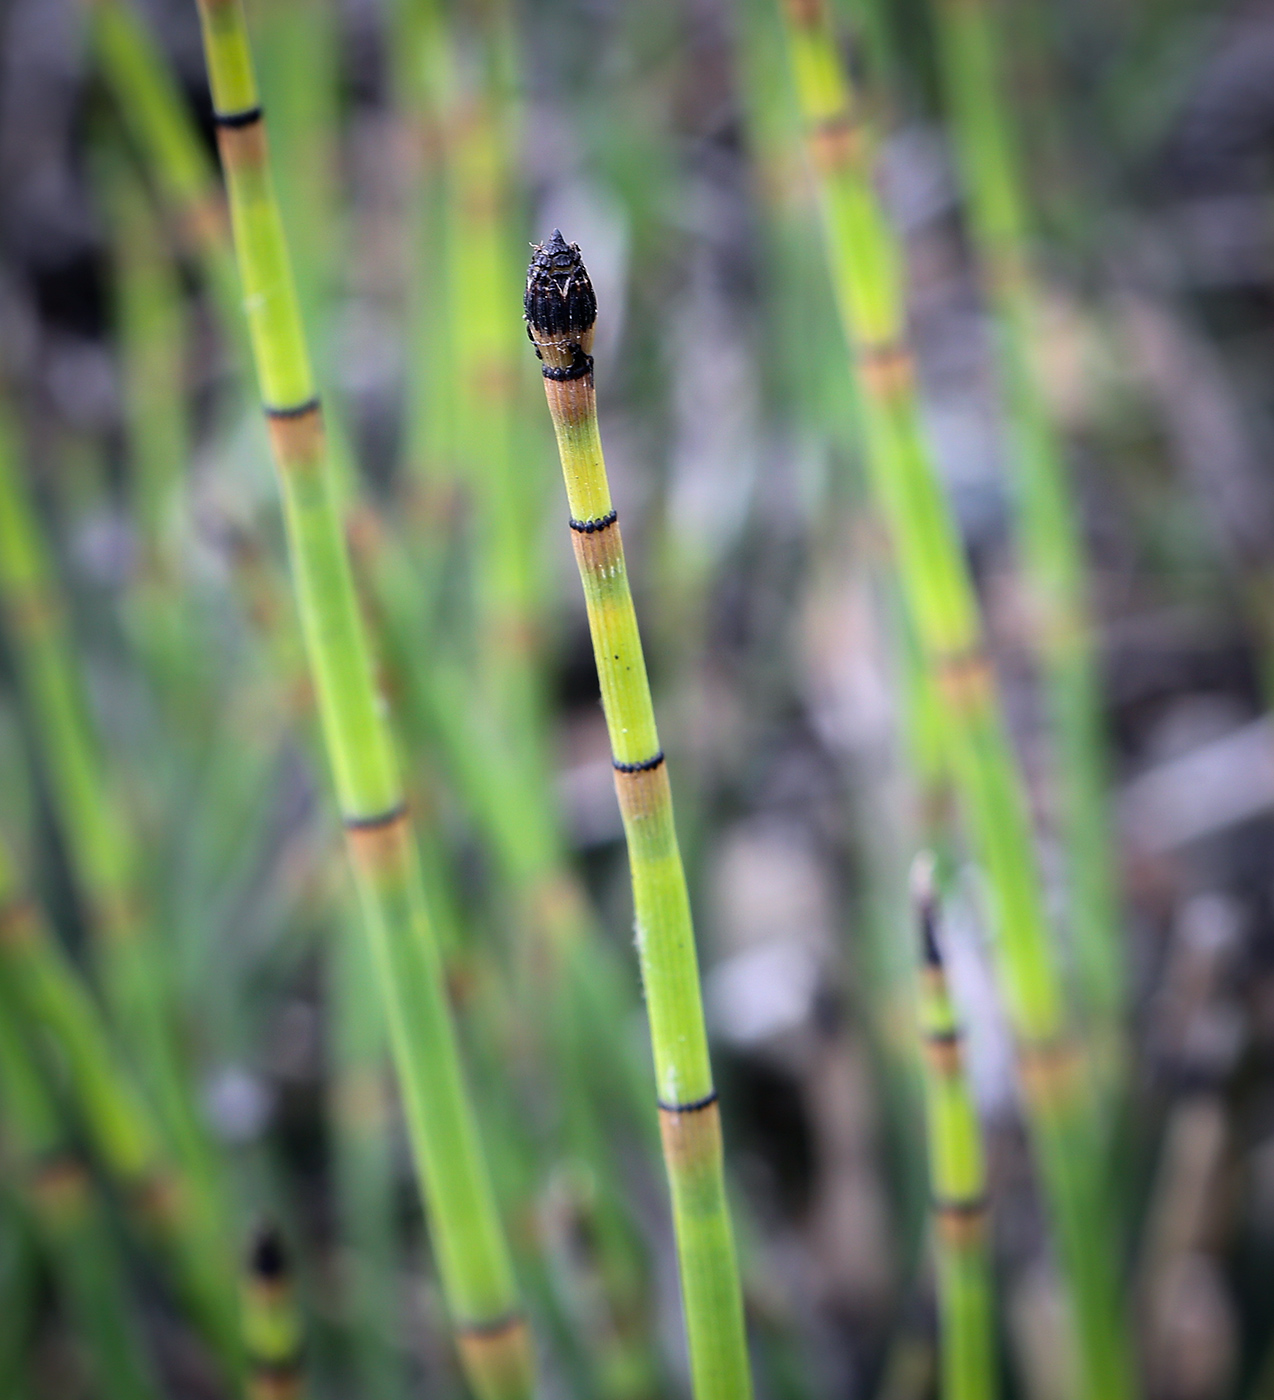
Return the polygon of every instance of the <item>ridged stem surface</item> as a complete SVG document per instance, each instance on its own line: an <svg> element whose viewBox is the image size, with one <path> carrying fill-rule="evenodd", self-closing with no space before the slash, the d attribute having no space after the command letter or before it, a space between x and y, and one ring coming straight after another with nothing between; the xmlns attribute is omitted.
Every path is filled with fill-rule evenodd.
<svg viewBox="0 0 1274 1400"><path fill-rule="evenodd" d="M372 671L335 498L328 454L272 179L243 10L238 0L199 0L204 42L252 348L279 475L297 600L323 729L364 916L378 970L416 1161L429 1210L432 1241L468 1378L482 1400L514 1400L534 1393L534 1366L528 1330L520 1311L512 1268L460 1069L458 1050L397 762Z"/></svg>
<svg viewBox="0 0 1274 1400"><path fill-rule="evenodd" d="M688 892L676 835L667 766L660 745L617 518L612 504L600 440L590 351L597 306L578 249L556 234L536 251L528 280L526 308L529 329L540 360L564 475L573 543L583 588L631 868L637 941L653 1047L662 1141L671 1194L695 1400L744 1400L752 1391L733 1234L726 1198L720 1118L710 1066Z"/></svg>

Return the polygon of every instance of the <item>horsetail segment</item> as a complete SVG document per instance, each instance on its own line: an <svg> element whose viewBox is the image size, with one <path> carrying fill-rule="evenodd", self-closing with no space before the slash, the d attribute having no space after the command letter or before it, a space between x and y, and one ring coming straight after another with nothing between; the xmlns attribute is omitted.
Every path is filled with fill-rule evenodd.
<svg viewBox="0 0 1274 1400"><path fill-rule="evenodd" d="M987 1217L986 1179L979 1127L963 1065L962 1038L949 993L941 948L931 859L921 856L913 871L913 892L920 935L922 967L919 985L919 1014L924 1070L929 1169L935 1239L938 1298L941 1321L941 1393L945 1400L992 1400L996 1392Z"/></svg>
<svg viewBox="0 0 1274 1400"><path fill-rule="evenodd" d="M94 1000L52 932L39 905L20 886L9 850L0 842L0 970L15 1007L29 1028L47 1033L56 1045L71 1093L98 1157L123 1191L146 1230L169 1257L177 1283L210 1340L229 1367L237 1361L237 1339L232 1319L231 1264L221 1251L218 1218L207 1198L167 1154L160 1129L115 1047Z"/></svg>
<svg viewBox="0 0 1274 1400"><path fill-rule="evenodd" d="M628 582L616 509L611 500L598 428L591 348L597 308L594 292L579 251L556 231L548 242L536 247L528 275L524 307L528 332L540 361L565 479L572 539L582 581L630 860L638 945L654 1050L660 1125L676 1232L695 1400L742 1400L751 1393L741 1294L726 1198L720 1118L708 1054L688 893L675 831L667 767L658 739L638 627Z"/></svg>
<svg viewBox="0 0 1274 1400"><path fill-rule="evenodd" d="M419 861L388 727L381 712L336 503L326 443L267 154L266 138L241 0L199 0L207 66L252 348L279 477L301 623L365 922L376 958L418 1171L429 1208L432 1239L467 1375L482 1400L523 1400L534 1392L533 1354L461 1070L436 942L429 922Z"/></svg>
<svg viewBox="0 0 1274 1400"><path fill-rule="evenodd" d="M101 1193L71 1142L57 1105L38 1072L29 1042L24 1042L8 1001L0 1006L0 1118L5 1136L5 1167L30 1204L41 1239L50 1252L58 1287L65 1290L75 1324L88 1340L96 1388L126 1400L156 1400L158 1393L130 1306L129 1290L120 1288L122 1263Z"/></svg>
<svg viewBox="0 0 1274 1400"><path fill-rule="evenodd" d="M903 253L874 189L872 163L873 139L842 65L822 0L787 0L787 32L795 84L822 204L831 276L861 389L867 467L891 539L903 592L928 669L943 703L946 745L976 854L987 870L1002 995L1018 1042L1024 1093L1036 1156L1072 1306L1082 1388L1086 1400L1124 1400L1132 1391L1131 1365L1118 1305L1113 1243L1103 1224L1096 1170L1092 1095L1067 1023L1065 1000L1053 958L1026 802L1001 713L971 582L955 525L936 476L923 431L905 317Z"/></svg>
<svg viewBox="0 0 1274 1400"><path fill-rule="evenodd" d="M1058 822L1067 857L1068 905L1077 986L1086 1023L1095 1041L1094 1059L1108 1085L1118 1082L1122 1069L1124 976L1101 726L1098 685L1084 573L1084 553L1061 444L1045 400L1036 362L1039 290L1030 265L1026 204L1011 115L1001 97L1002 75L995 17L985 0L934 0L942 38L939 46L976 247L995 323L999 369L1014 449L1019 541L1054 737L1053 772L1058 793Z"/></svg>
<svg viewBox="0 0 1274 1400"><path fill-rule="evenodd" d="M258 1230L250 1245L241 1283L241 1313L245 1359L247 1400L302 1400L307 1393L303 1362L303 1330L284 1240L276 1228L268 1226Z"/></svg>

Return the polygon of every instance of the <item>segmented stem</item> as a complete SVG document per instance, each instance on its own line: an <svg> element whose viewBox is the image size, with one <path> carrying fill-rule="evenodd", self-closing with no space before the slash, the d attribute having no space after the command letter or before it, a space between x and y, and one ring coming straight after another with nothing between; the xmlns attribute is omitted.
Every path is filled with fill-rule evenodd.
<svg viewBox="0 0 1274 1400"><path fill-rule="evenodd" d="M376 689L333 489L331 467L271 174L247 31L240 0L199 0L204 42L250 337L280 483L302 629L368 936L371 940L438 1264L469 1381L484 1400L519 1400L534 1392L534 1358L469 1099L466 1094L418 857L392 742Z"/></svg>
<svg viewBox="0 0 1274 1400"><path fill-rule="evenodd" d="M241 1315L247 1374L247 1400L303 1400L308 1391L305 1381L303 1352L304 1328L296 1298L285 1243L276 1228L269 1226L262 1228L251 1242L241 1284Z"/></svg>
<svg viewBox="0 0 1274 1400"><path fill-rule="evenodd" d="M752 1392L733 1236L726 1199L720 1117L710 1067L688 893L675 830L667 765L660 746L616 511L611 500L598 427L591 353L597 302L578 249L558 232L536 249L528 276L525 309L529 332L539 358L565 479L572 539L583 587L630 860L638 945L654 1054L661 1134L672 1199L693 1383L696 1400L744 1400Z"/></svg>
<svg viewBox="0 0 1274 1400"><path fill-rule="evenodd" d="M941 1318L942 1395L945 1400L992 1400L997 1392L991 1310L990 1262L987 1226L988 1198L980 1130L964 1069L961 1033L948 988L941 947L931 858L921 856L913 871L913 888L920 931L922 967L919 985L919 1017L924 1070L928 1150L939 1306Z"/></svg>
<svg viewBox="0 0 1274 1400"><path fill-rule="evenodd" d="M207 1199L167 1156L160 1130L113 1042L96 1004L52 932L39 905L20 888L9 852L0 844L0 975L27 1027L48 1035L56 1048L72 1095L98 1158L127 1197L142 1224L169 1257L180 1288L209 1338L231 1366L238 1359L237 1337L232 1318L232 1264L222 1249L215 1216Z"/></svg>
<svg viewBox="0 0 1274 1400"><path fill-rule="evenodd" d="M868 472L891 538L902 590L928 670L940 696L953 775L977 855L987 874L1002 996L1018 1041L1026 1105L1035 1149L1072 1304L1083 1391L1088 1400L1122 1400L1132 1390L1131 1365L1118 1305L1112 1241L1104 1223L1096 1174L1093 1096L1068 1028L1064 993L1054 960L1025 797L1001 713L972 585L953 518L938 481L922 425L906 322L902 252L873 184L873 137L843 69L822 0L788 0L787 28L794 78L821 200L832 282L860 382Z"/></svg>
<svg viewBox="0 0 1274 1400"><path fill-rule="evenodd" d="M945 81L979 260L994 316L999 368L1011 432L1020 546L1054 741L1053 775L1059 798L1058 818L1067 856L1070 918L1077 988L1090 1033L1095 1037L1094 1058L1108 1085L1119 1078L1123 1060L1121 1019L1124 978L1111 828L1105 792L1105 764L1092 633L1084 575L1084 551L1060 440L1043 394L1038 368L1039 290L1030 265L1027 216L1012 117L1001 97L1002 71L993 15L985 0L936 0Z"/></svg>
<svg viewBox="0 0 1274 1400"><path fill-rule="evenodd" d="M65 1290L76 1326L88 1342L97 1387L125 1400L154 1400L158 1394L130 1306L129 1290L120 1288L122 1262L100 1191L71 1143L55 1103L30 1056L33 1046L24 1044L8 1001L0 1006L0 1120L3 1124L7 1162L33 1211L42 1240L50 1252L59 1288Z"/></svg>

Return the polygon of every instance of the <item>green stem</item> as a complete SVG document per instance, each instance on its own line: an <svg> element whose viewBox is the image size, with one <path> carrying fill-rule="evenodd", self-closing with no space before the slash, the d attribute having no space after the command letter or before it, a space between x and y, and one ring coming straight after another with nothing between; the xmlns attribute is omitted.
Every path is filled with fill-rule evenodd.
<svg viewBox="0 0 1274 1400"><path fill-rule="evenodd" d="M86 0L94 45L105 76L127 126L176 219L179 238L197 255L209 290L231 334L241 324L238 313L240 293L233 257L226 237L224 204L213 167L174 75L131 0Z"/></svg>
<svg viewBox="0 0 1274 1400"><path fill-rule="evenodd" d="M1001 994L1018 1042L1027 1115L1072 1309L1082 1391L1087 1400L1124 1400L1133 1390L1131 1360L1118 1301L1114 1248L1097 1189L1093 1097L1082 1057L1070 1037L1063 987L1056 969L1025 797L997 697L972 584L948 503L943 496L924 434L906 325L903 253L876 194L873 178L873 137L843 69L821 0L791 0L787 8L789 45L797 94L822 203L832 281L860 383L868 474L890 535L902 590L924 661L941 701L952 773L977 856L987 875Z"/></svg>
<svg viewBox="0 0 1274 1400"><path fill-rule="evenodd" d="M62 1063L72 1094L99 1159L126 1194L144 1226L170 1258L180 1287L205 1331L229 1366L237 1361L237 1336L231 1319L230 1262L224 1253L213 1207L195 1181L180 1171L166 1155L160 1131L113 1043L95 1003L53 935L39 907L21 891L8 851L0 846L0 969L27 1024L49 1035Z"/></svg>
<svg viewBox="0 0 1274 1400"><path fill-rule="evenodd" d="M637 935L654 1055L661 1131L672 1199L694 1391L698 1400L742 1400L752 1393L741 1294L725 1187L720 1119L709 1059L688 893L676 836L667 767L658 739L645 664L601 448L590 352L596 313L595 297L578 250L555 231L552 240L537 248L528 277L525 314L540 360L563 468L575 551L583 586L630 859Z"/></svg>
<svg viewBox="0 0 1274 1400"><path fill-rule="evenodd" d="M939 936L936 898L932 885L932 858L920 857L913 874L923 962L919 991L919 1015L923 1053L930 1184L932 1195L941 1329L942 1400L993 1400L998 1392L995 1371L987 1217L987 1186L980 1131L963 1064L962 1037L948 989Z"/></svg>
<svg viewBox="0 0 1274 1400"><path fill-rule="evenodd" d="M310 1391L306 1383L303 1354L304 1328L293 1285L290 1266L282 1236L270 1225L257 1232L250 1246L240 1286L241 1320L247 1375L246 1400L305 1400Z"/></svg>
<svg viewBox="0 0 1274 1400"><path fill-rule="evenodd" d="M978 254L996 322L999 370L1013 438L1021 550L1052 728L1059 824L1067 856L1075 981L1093 1044L1093 1060L1110 1088L1122 1078L1124 977L1116 880L1111 855L1114 843L1105 794L1105 760L1091 622L1085 585L1083 548L1061 445L1043 394L1037 363L1039 290L1030 268L1027 213L1011 117L1002 98L1002 65L992 9L984 0L937 0L943 65Z"/></svg>
<svg viewBox="0 0 1274 1400"><path fill-rule="evenodd" d="M511 1400L534 1393L533 1355L471 1108L462 1080L458 1050L392 741L376 689L335 498L329 458L271 173L247 30L240 0L199 0L203 36L252 348L279 477L299 611L324 734L366 926L380 978L398 1073L442 1279L469 1379L484 1400Z"/></svg>
<svg viewBox="0 0 1274 1400"><path fill-rule="evenodd" d="M0 1020L0 1101L8 1146L34 1212L41 1236L50 1249L77 1322L90 1344L93 1366L100 1389L125 1400L151 1400L158 1392L134 1322L127 1312L128 1292L120 1287L122 1265L99 1192L87 1170L71 1148L58 1115L4 1005Z"/></svg>
<svg viewBox="0 0 1274 1400"><path fill-rule="evenodd" d="M187 1071L179 1056L166 976L165 949L149 923L139 879L140 854L112 796L82 686L64 605L34 505L20 472L15 441L6 414L0 409L0 606L13 648L27 715L34 732L74 877L94 939L94 955L109 1008L154 1101L164 1129L188 1169L211 1200L218 1194L208 1138L192 1102Z"/></svg>

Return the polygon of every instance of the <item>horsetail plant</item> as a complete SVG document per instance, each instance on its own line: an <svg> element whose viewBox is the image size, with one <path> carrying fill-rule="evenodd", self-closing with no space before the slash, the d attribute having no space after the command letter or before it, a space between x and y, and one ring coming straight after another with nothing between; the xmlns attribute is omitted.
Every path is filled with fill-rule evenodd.
<svg viewBox="0 0 1274 1400"><path fill-rule="evenodd" d="M939 47L976 249L995 322L996 350L1012 442L1021 552L1054 739L1053 773L1058 794L1058 821L1066 855L1075 984L1086 1026L1094 1041L1094 1062L1107 1090L1117 1089L1122 1070L1123 973L1111 826L1105 794L1105 768L1093 637L1084 577L1084 553L1061 444L1043 393L1038 364L1040 294L1030 261L1028 216L1012 117L1002 96L1003 73L995 18L987 0L934 0L939 26Z"/></svg>
<svg viewBox="0 0 1274 1400"><path fill-rule="evenodd" d="M241 1284L241 1312L246 1370L246 1400L303 1400L308 1391L305 1381L303 1358L304 1328L294 1289L290 1264L283 1238L274 1226L264 1226L256 1232L249 1247Z"/></svg>
<svg viewBox="0 0 1274 1400"><path fill-rule="evenodd" d="M215 170L168 63L131 0L85 0L94 48L127 129L142 153L173 216L179 240L197 257L207 285L231 335L238 327L239 285L227 237L224 201L217 184Z"/></svg>
<svg viewBox="0 0 1274 1400"><path fill-rule="evenodd" d="M874 137L848 81L822 0L788 0L785 11L792 71L821 203L832 282L859 383L868 474L892 543L901 588L922 655L943 706L945 744L975 853L986 871L1001 993L1015 1034L1027 1116L1070 1302L1083 1396L1088 1400L1124 1400L1132 1391L1131 1363L1118 1303L1113 1241L1104 1221L1097 1167L1094 1105L1083 1058L1070 1031L1063 987L1055 965L1025 798L1001 712L973 588L951 511L941 491L922 425L906 319L903 253L872 183Z"/></svg>
<svg viewBox="0 0 1274 1400"><path fill-rule="evenodd" d="M744 1400L752 1391L732 1227L726 1199L720 1116L709 1059L688 893L677 841L666 761L659 743L637 621L628 582L616 509L612 504L599 435L591 351L597 310L595 295L579 250L555 230L549 242L536 246L528 274L524 305L528 332L540 362L564 474L573 544L583 586L630 862L638 944L654 1054L660 1127L671 1194L695 1400Z"/></svg>
<svg viewBox="0 0 1274 1400"><path fill-rule="evenodd" d="M170 1260L177 1286L222 1360L231 1368L237 1363L237 1333L232 1321L231 1264L221 1251L217 1217L198 1180L190 1177L167 1155L161 1131L114 1043L94 1000L57 941L39 905L21 888L10 851L0 844L0 969L13 1004L27 1026L47 1034L64 1072L70 1093L97 1157L128 1199L144 1230Z"/></svg>
<svg viewBox="0 0 1274 1400"><path fill-rule="evenodd" d="M511 1263L461 1073L458 1050L393 744L376 689L334 492L330 460L274 189L245 18L240 0L199 0L204 46L252 349L279 479L302 628L366 929L376 961L419 1175L429 1209L432 1238L466 1373L482 1400L523 1400L534 1393L534 1364L529 1331L519 1306Z"/></svg>
<svg viewBox="0 0 1274 1400"><path fill-rule="evenodd" d="M940 917L931 856L922 853L912 867L912 891L920 937L921 973L918 985L919 1019L924 1072L929 1168L941 1333L940 1345L943 1400L995 1400L996 1388L987 1221L988 1205L980 1129L964 1069L962 1037L947 982L940 932Z"/></svg>
<svg viewBox="0 0 1274 1400"><path fill-rule="evenodd" d="M135 1322L129 1313L127 1293L118 1287L121 1264L100 1191L83 1161L73 1148L57 1107L18 1032L18 1023L7 1000L0 1008L0 1122L3 1126L8 1162L36 1219L40 1236L52 1255L57 1283L65 1289L76 1331L83 1333L99 1388L125 1400L154 1400L157 1391Z"/></svg>
<svg viewBox="0 0 1274 1400"><path fill-rule="evenodd" d="M95 960L107 1002L157 1108L165 1134L210 1199L217 1193L206 1135L192 1105L187 1076L179 1055L158 940L147 918L139 878L140 857L133 835L114 804L77 663L63 599L35 506L19 467L17 439L4 407L0 404L0 609L13 652L26 710L93 939Z"/></svg>

